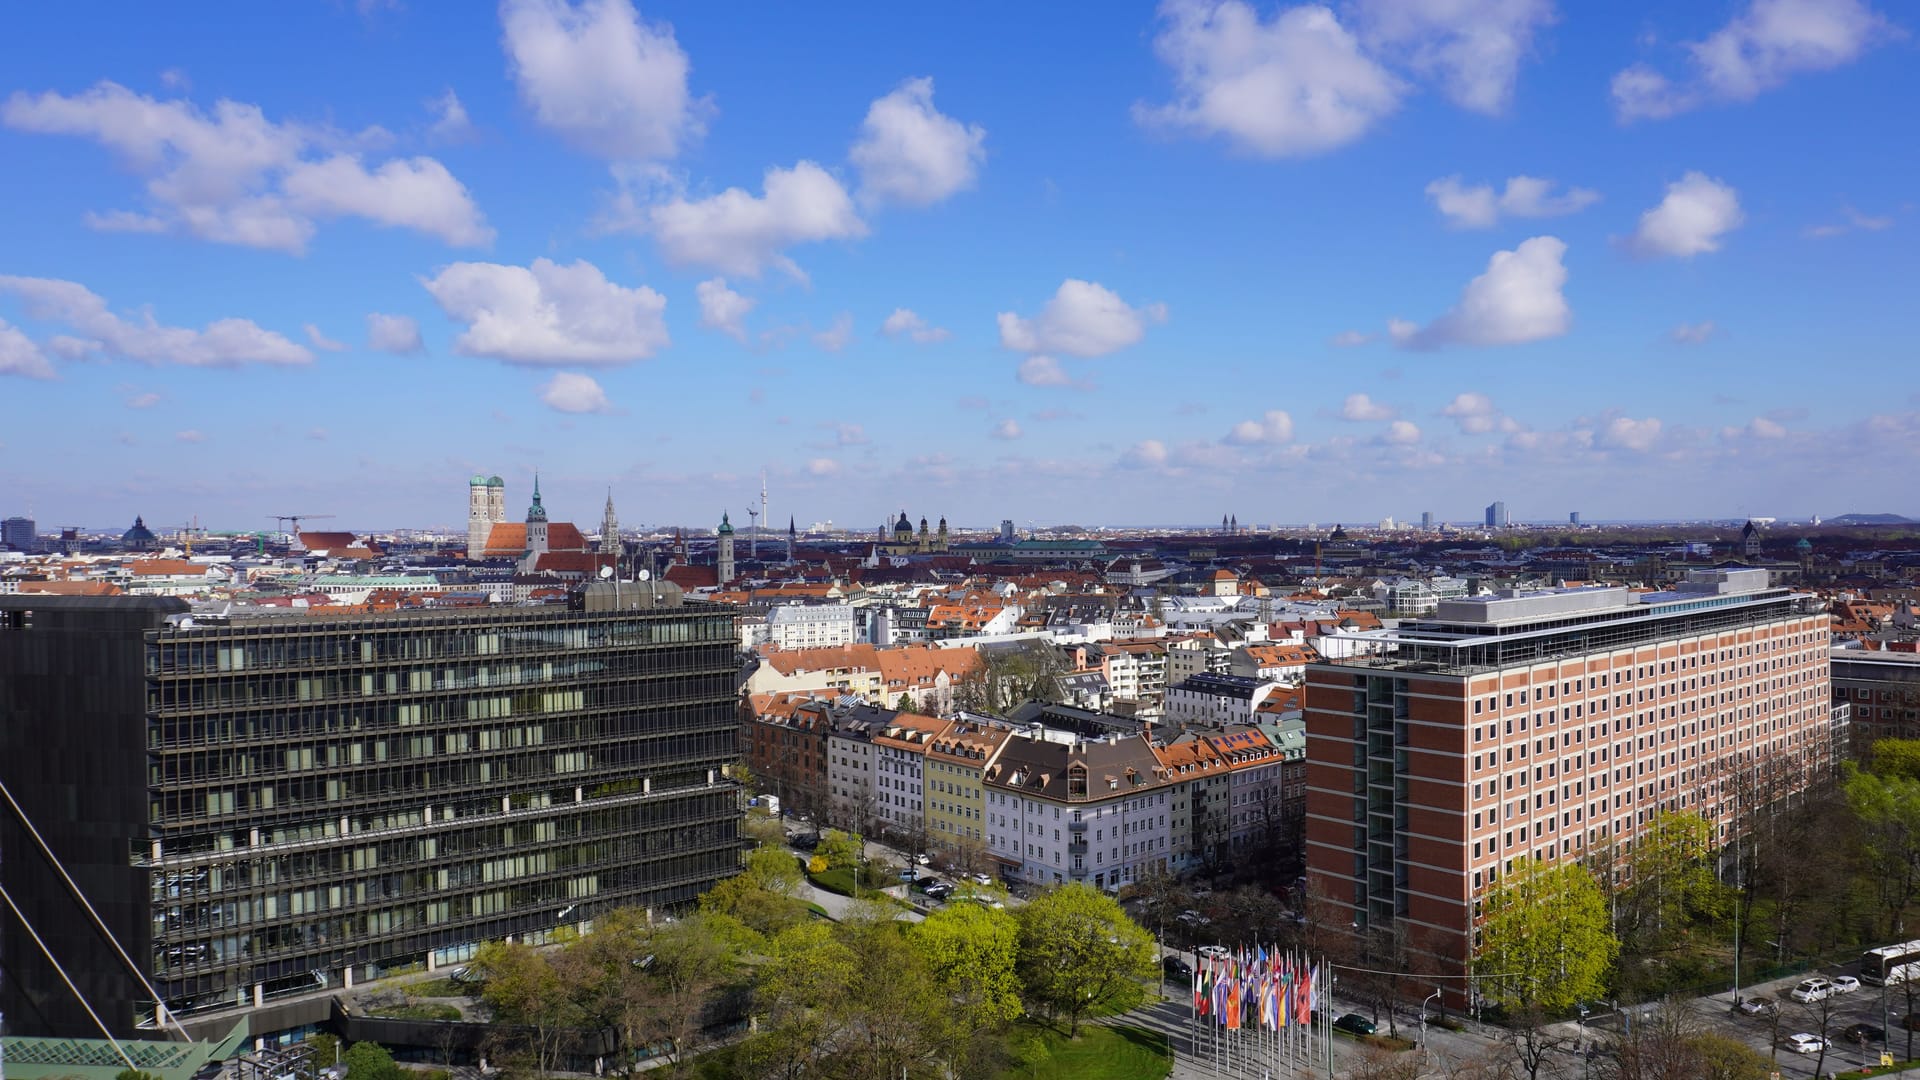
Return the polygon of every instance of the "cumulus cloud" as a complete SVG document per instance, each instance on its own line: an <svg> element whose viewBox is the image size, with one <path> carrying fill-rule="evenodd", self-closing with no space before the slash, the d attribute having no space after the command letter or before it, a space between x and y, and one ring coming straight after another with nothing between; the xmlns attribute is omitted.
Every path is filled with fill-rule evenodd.
<svg viewBox="0 0 1920 1080"><path fill-rule="evenodd" d="M1713 320L1704 320L1697 323L1682 323L1675 326L1668 334L1669 340L1677 344L1691 345L1704 343L1716 333L1718 328Z"/></svg>
<svg viewBox="0 0 1920 1080"><path fill-rule="evenodd" d="M1132 345L1143 339L1148 323L1165 321L1165 305L1152 304L1137 308L1129 306L1117 294L1096 283L1067 278L1035 319L1027 319L1009 311L997 315L1002 346L1015 351L1033 353L1058 353L1079 357L1098 357Z"/></svg>
<svg viewBox="0 0 1920 1080"><path fill-rule="evenodd" d="M315 348L333 352L344 351L350 348L346 344L329 338L313 323L305 323L303 328L311 343Z"/></svg>
<svg viewBox="0 0 1920 1080"><path fill-rule="evenodd" d="M1328 8L1312 4L1280 10L1265 20L1244 0L1167 0L1160 9L1162 24L1154 50L1173 74L1174 100L1160 106L1135 105L1134 118L1144 126L1225 138L1237 148L1266 157L1306 156L1326 152L1353 141L1397 108L1406 86L1363 53L1358 41Z"/></svg>
<svg viewBox="0 0 1920 1080"><path fill-rule="evenodd" d="M1503 216L1521 218L1543 218L1575 213L1599 201L1600 194L1590 189L1574 187L1553 195L1554 181L1522 175L1508 178L1503 191L1497 193L1490 184L1465 185L1459 175L1434 180L1426 186L1425 192L1450 225L1457 228L1484 228L1496 224Z"/></svg>
<svg viewBox="0 0 1920 1080"><path fill-rule="evenodd" d="M1355 330L1347 330L1335 335L1330 341L1333 346L1341 348L1350 348L1368 344L1375 340L1376 335Z"/></svg>
<svg viewBox="0 0 1920 1080"><path fill-rule="evenodd" d="M653 235L663 254L672 264L702 266L733 274L756 277L771 264L804 281L801 269L781 252L796 244L863 237L868 231L841 182L813 161L801 161L790 169L769 168L764 175L762 196L736 187L700 200L679 196L644 209L642 228Z"/></svg>
<svg viewBox="0 0 1920 1080"><path fill-rule="evenodd" d="M424 345L417 321L407 316L371 312L366 318L368 331L368 347L374 350L403 355L417 354L424 351Z"/></svg>
<svg viewBox="0 0 1920 1080"><path fill-rule="evenodd" d="M1158 468L1166 466L1169 456L1166 446L1159 440L1148 439L1136 443L1123 454L1121 461L1124 466L1132 468Z"/></svg>
<svg viewBox="0 0 1920 1080"><path fill-rule="evenodd" d="M1375 402L1366 393L1354 393L1346 397L1340 415L1343 420L1362 422L1374 422L1392 420L1397 414L1396 410L1384 404Z"/></svg>
<svg viewBox="0 0 1920 1080"><path fill-rule="evenodd" d="M544 403L557 411L576 414L610 412L611 405L603 389L596 380L585 374L561 372L556 374L541 388L540 397Z"/></svg>
<svg viewBox="0 0 1920 1080"><path fill-rule="evenodd" d="M1785 438L1789 431L1783 424L1772 418L1766 416L1754 417L1747 425L1724 427L1720 432L1722 439L1731 441L1743 438L1761 440L1775 440Z"/></svg>
<svg viewBox="0 0 1920 1080"><path fill-rule="evenodd" d="M186 429L175 433L174 439L179 442L193 444L206 442L206 435L197 429Z"/></svg>
<svg viewBox="0 0 1920 1080"><path fill-rule="evenodd" d="M1599 430L1596 435L1597 444L1604 447L1644 452L1651 448L1658 440L1662 431L1662 423L1658 418L1634 419L1623 416L1616 416L1609 419Z"/></svg>
<svg viewBox="0 0 1920 1080"><path fill-rule="evenodd" d="M1440 411L1440 415L1453 419L1463 434L1484 434L1498 429L1509 433L1519 431L1519 424L1501 413L1487 395L1470 391L1457 394L1449 404Z"/></svg>
<svg viewBox="0 0 1920 1080"><path fill-rule="evenodd" d="M1269 410L1257 419L1242 421L1234 425L1224 438L1224 442L1235 445L1276 445L1290 441L1293 436L1293 423L1289 414L1281 410Z"/></svg>
<svg viewBox="0 0 1920 1080"><path fill-rule="evenodd" d="M1873 47L1901 36L1901 31L1861 0L1754 0L1746 10L1702 41L1685 44L1688 73L1675 81L1648 64L1637 64L1618 73L1610 84L1613 101L1619 120L1661 119L1711 103L1748 101L1802 73L1829 70L1850 63Z"/></svg>
<svg viewBox="0 0 1920 1080"><path fill-rule="evenodd" d="M1023 433L1020 425L1015 419L1007 418L1000 421L995 426L992 432L992 437L1002 440L1014 440L1020 438Z"/></svg>
<svg viewBox="0 0 1920 1080"><path fill-rule="evenodd" d="M16 375L40 379L51 379L55 377L54 369L40 347L19 329L0 319L0 375Z"/></svg>
<svg viewBox="0 0 1920 1080"><path fill-rule="evenodd" d="M889 202L917 206L929 205L973 186L984 157L985 128L960 122L937 111L933 104L934 80L926 77L911 79L870 105L859 137L848 156L861 175L860 196L869 205Z"/></svg>
<svg viewBox="0 0 1920 1080"><path fill-rule="evenodd" d="M1564 335L1571 326L1571 310L1562 292L1568 275L1562 261L1567 245L1556 237L1543 236L1526 239L1513 250L1494 253L1485 272L1468 282L1456 307L1423 328L1397 319L1390 324L1391 335L1403 348L1430 349L1451 345L1506 345L1526 343Z"/></svg>
<svg viewBox="0 0 1920 1080"><path fill-rule="evenodd" d="M835 475L840 471L840 464L834 458L817 457L806 461L805 470L810 476L823 477Z"/></svg>
<svg viewBox="0 0 1920 1080"><path fill-rule="evenodd" d="M145 409L150 408L162 401L162 396L156 392L147 391L134 394L127 399L125 403L128 408L135 409Z"/></svg>
<svg viewBox="0 0 1920 1080"><path fill-rule="evenodd" d="M1462 107L1489 114L1503 113L1512 100L1520 63L1532 52L1533 33L1554 21L1553 0L1359 0L1354 6L1363 39L1379 53L1402 60L1415 74L1437 79L1447 97Z"/></svg>
<svg viewBox="0 0 1920 1080"><path fill-rule="evenodd" d="M438 142L460 142L472 137L473 128L464 106L453 89L449 87L439 97L429 100L426 104L434 119L429 129L428 135Z"/></svg>
<svg viewBox="0 0 1920 1080"><path fill-rule="evenodd" d="M629 0L587 0L576 6L561 0L505 0L501 6L503 44L519 94L538 122L581 151L613 162L632 163L666 161L702 134L709 103L692 98L688 88L689 58L677 43L670 25L643 23Z"/></svg>
<svg viewBox="0 0 1920 1080"><path fill-rule="evenodd" d="M1417 425L1407 420L1394 420L1380 436L1381 441L1388 445L1411 445L1417 443L1422 435Z"/></svg>
<svg viewBox="0 0 1920 1080"><path fill-rule="evenodd" d="M294 365L310 363L312 351L243 318L218 319L199 330L163 325L146 309L127 319L109 309L106 300L78 283L54 279L0 276L0 291L20 297L27 313L34 318L60 322L80 336L68 347L69 356L98 352L148 363L203 367L235 366L247 364Z"/></svg>
<svg viewBox="0 0 1920 1080"><path fill-rule="evenodd" d="M906 337L917 343L934 343L946 340L951 335L947 329L928 325L922 317L910 309L896 308L884 321L881 329L886 336L895 338Z"/></svg>
<svg viewBox="0 0 1920 1080"><path fill-rule="evenodd" d="M867 444L869 440L862 425L848 422L831 422L821 425L834 432L834 443L841 447Z"/></svg>
<svg viewBox="0 0 1920 1080"><path fill-rule="evenodd" d="M302 253L322 219L349 217L423 233L457 246L486 245L494 236L466 187L431 157L391 158L370 169L358 153L339 151L340 138L324 129L268 120L257 105L221 100L209 115L185 100L159 101L110 82L102 82L78 95L15 93L0 106L0 122L19 131L89 137L115 151L146 184L147 208L89 214L87 224L103 231L179 232L215 242Z"/></svg>
<svg viewBox="0 0 1920 1080"><path fill-rule="evenodd" d="M852 314L843 312L836 316L830 327L812 334L813 340L818 347L829 352L840 352L852 340L854 332Z"/></svg>
<svg viewBox="0 0 1920 1080"><path fill-rule="evenodd" d="M743 322L744 318L758 302L728 288L724 278L717 277L697 283L695 292L701 313L701 325L721 331L744 343L748 337Z"/></svg>
<svg viewBox="0 0 1920 1080"><path fill-rule="evenodd" d="M1025 385L1050 387L1072 385L1072 380L1056 359L1043 355L1035 355L1027 358L1018 366L1017 379Z"/></svg>
<svg viewBox="0 0 1920 1080"><path fill-rule="evenodd" d="M540 257L528 267L483 263L455 263L421 283L449 317L469 325L454 343L459 353L523 364L620 364L649 357L670 343L664 319L665 298L647 286L625 287L609 281L596 266L582 259L566 267Z"/></svg>
<svg viewBox="0 0 1920 1080"><path fill-rule="evenodd" d="M1679 180L1668 185L1666 195L1658 205L1642 214L1636 229L1627 242L1628 249L1644 257L1667 256L1685 258L1718 250L1723 236L1745 222L1736 189L1699 172L1691 170Z"/></svg>

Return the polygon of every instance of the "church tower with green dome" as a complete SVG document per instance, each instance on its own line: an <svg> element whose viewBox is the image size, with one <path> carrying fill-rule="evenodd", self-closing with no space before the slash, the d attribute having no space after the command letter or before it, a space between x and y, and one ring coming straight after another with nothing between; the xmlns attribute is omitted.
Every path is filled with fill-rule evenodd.
<svg viewBox="0 0 1920 1080"><path fill-rule="evenodd" d="M724 587L735 577L734 532L727 513L723 511L723 518L717 530L718 542L716 568L717 585Z"/></svg>
<svg viewBox="0 0 1920 1080"><path fill-rule="evenodd" d="M483 558L492 527L505 520L504 480L500 477L475 474L470 480L469 519L467 557L473 561Z"/></svg>

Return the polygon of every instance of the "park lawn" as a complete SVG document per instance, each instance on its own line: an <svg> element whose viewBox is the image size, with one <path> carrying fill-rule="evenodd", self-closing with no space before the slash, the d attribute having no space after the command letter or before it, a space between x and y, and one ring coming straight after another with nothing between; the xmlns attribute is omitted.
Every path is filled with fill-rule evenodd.
<svg viewBox="0 0 1920 1080"><path fill-rule="evenodd" d="M1022 1021L1011 1029L1008 1044L1022 1064L1002 1072L1002 1080L1036 1077L1057 1077L1072 1080L1160 1080L1171 1073L1166 1036L1138 1027L1082 1023L1078 1039L1069 1040L1061 1030L1041 1023Z"/></svg>
<svg viewBox="0 0 1920 1080"><path fill-rule="evenodd" d="M854 896L854 871L850 868L842 867L828 870L818 874L807 874L808 880L819 888L845 896ZM861 883L861 895L865 896L882 888L899 884L898 879L876 875L870 871Z"/></svg>

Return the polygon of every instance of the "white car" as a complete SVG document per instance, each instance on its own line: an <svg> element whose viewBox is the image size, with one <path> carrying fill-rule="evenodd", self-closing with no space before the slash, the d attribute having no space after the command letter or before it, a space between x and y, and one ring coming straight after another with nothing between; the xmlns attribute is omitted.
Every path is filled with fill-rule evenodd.
<svg viewBox="0 0 1920 1080"><path fill-rule="evenodd" d="M1204 945L1194 948L1197 956L1208 956L1220 958L1227 958L1230 954L1229 950L1219 945Z"/></svg>
<svg viewBox="0 0 1920 1080"><path fill-rule="evenodd" d="M1829 1041L1823 1037L1808 1033L1799 1033L1788 1037L1786 1041L1787 1047L1796 1052L1804 1054L1814 1054L1831 1047Z"/></svg>
<svg viewBox="0 0 1920 1080"><path fill-rule="evenodd" d="M1830 996L1835 990L1834 984L1825 978L1811 978L1798 983L1790 993L1790 997L1795 1001L1803 1003L1810 1003L1823 1000Z"/></svg>
<svg viewBox="0 0 1920 1080"><path fill-rule="evenodd" d="M920 853L915 856L915 861L918 865L923 866L930 865L931 861L930 855L926 853Z"/></svg>
<svg viewBox="0 0 1920 1080"><path fill-rule="evenodd" d="M1831 978L1831 993L1851 993L1859 990L1861 985L1858 979L1854 977L1841 975Z"/></svg>

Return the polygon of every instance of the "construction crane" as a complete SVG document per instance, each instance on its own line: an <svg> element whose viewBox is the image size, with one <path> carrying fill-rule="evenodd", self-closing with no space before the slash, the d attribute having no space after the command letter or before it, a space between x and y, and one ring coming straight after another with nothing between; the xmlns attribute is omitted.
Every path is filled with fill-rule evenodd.
<svg viewBox="0 0 1920 1080"><path fill-rule="evenodd" d="M290 537L293 544L299 544L300 521L335 517L330 514L300 514L298 515L267 515L282 525L284 532L286 523L291 523Z"/></svg>

